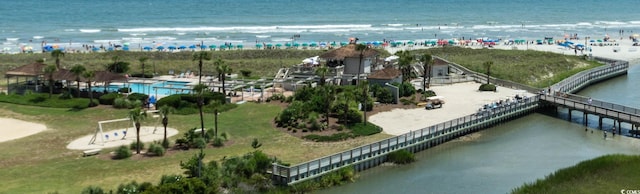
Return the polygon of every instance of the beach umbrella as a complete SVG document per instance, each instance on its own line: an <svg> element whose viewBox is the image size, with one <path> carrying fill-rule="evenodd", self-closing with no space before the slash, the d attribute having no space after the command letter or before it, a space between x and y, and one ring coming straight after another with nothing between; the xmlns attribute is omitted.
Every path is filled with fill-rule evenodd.
<svg viewBox="0 0 640 194"><path fill-rule="evenodd" d="M151 50L152 50L152 48L148 46L144 46L146 47L143 47L143 49L148 51ZM94 48L95 48L95 47L94 46Z"/></svg>
<svg viewBox="0 0 640 194"><path fill-rule="evenodd" d="M315 42L311 42L309 45L309 46L314 47L318 46L319 45Z"/></svg>
<svg viewBox="0 0 640 194"><path fill-rule="evenodd" d="M113 47L110 47L106 50L111 51L115 50L114 49Z"/></svg>
<svg viewBox="0 0 640 194"><path fill-rule="evenodd" d="M166 48L163 46L159 46L155 48L158 50L163 50Z"/></svg>
<svg viewBox="0 0 640 194"><path fill-rule="evenodd" d="M270 48L274 46L270 43L269 43L265 45L267 46L266 47Z"/></svg>
<svg viewBox="0 0 640 194"><path fill-rule="evenodd" d="M341 47L342 46L345 46L349 43L347 42L340 42Z"/></svg>
<svg viewBox="0 0 640 194"><path fill-rule="evenodd" d="M255 44L256 48L260 49L263 45L261 44L256 44L256 46Z"/></svg>
<svg viewBox="0 0 640 194"><path fill-rule="evenodd" d="M240 44L236 46L238 49L243 49L243 45L241 44Z"/></svg>
<svg viewBox="0 0 640 194"><path fill-rule="evenodd" d="M220 45L219 49L220 47L220 50L224 50L228 48L227 47L226 45Z"/></svg>
<svg viewBox="0 0 640 194"><path fill-rule="evenodd" d="M595 40L591 40L588 42L595 42Z"/></svg>
<svg viewBox="0 0 640 194"><path fill-rule="evenodd" d="M129 51L129 47L127 46L125 46L121 49L124 51Z"/></svg>
<svg viewBox="0 0 640 194"><path fill-rule="evenodd" d="M319 44L321 47L325 47L327 44L324 42L323 42Z"/></svg>
<svg viewBox="0 0 640 194"><path fill-rule="evenodd" d="M124 45L123 46L127 47L131 44L127 42L122 44Z"/></svg>
<svg viewBox="0 0 640 194"><path fill-rule="evenodd" d="M216 49L216 45L209 45L210 50L212 50Z"/></svg>
<svg viewBox="0 0 640 194"><path fill-rule="evenodd" d="M202 50L207 48L207 46L205 45L201 45L200 48Z"/></svg>
<svg viewBox="0 0 640 194"><path fill-rule="evenodd" d="M175 50L176 48L176 47L172 45L173 46L168 46L168 49L171 50Z"/></svg>
<svg viewBox="0 0 640 194"><path fill-rule="evenodd" d="M293 43L294 48L295 47L299 47L300 45L300 44L296 42L297 43Z"/></svg>
<svg viewBox="0 0 640 194"><path fill-rule="evenodd" d="M183 45L182 45L177 48L179 49L186 49L187 47Z"/></svg>
<svg viewBox="0 0 640 194"><path fill-rule="evenodd" d="M278 49L279 48L283 46L283 45L279 43L275 45Z"/></svg>
<svg viewBox="0 0 640 194"><path fill-rule="evenodd" d="M335 42L331 42L330 45L335 47L336 45L337 47L337 43Z"/></svg>
<svg viewBox="0 0 640 194"><path fill-rule="evenodd" d="M413 41L409 41L409 42L406 43L409 44L411 45L415 43ZM452 40L451 41L452 43Z"/></svg>
<svg viewBox="0 0 640 194"><path fill-rule="evenodd" d="M189 48L191 49L195 49L196 47L196 45L190 45Z"/></svg>
<svg viewBox="0 0 640 194"><path fill-rule="evenodd" d="M302 43L302 46L305 47L309 46L309 44L307 43Z"/></svg>
<svg viewBox="0 0 640 194"><path fill-rule="evenodd" d="M96 47L94 47L93 46L92 51L98 51L100 49Z"/></svg>

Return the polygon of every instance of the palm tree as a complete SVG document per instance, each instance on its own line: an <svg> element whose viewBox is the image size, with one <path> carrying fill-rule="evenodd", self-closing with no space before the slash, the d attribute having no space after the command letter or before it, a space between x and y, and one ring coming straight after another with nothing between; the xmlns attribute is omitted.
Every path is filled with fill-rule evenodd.
<svg viewBox="0 0 640 194"><path fill-rule="evenodd" d="M347 124L347 117L349 109L349 101L354 97L352 89L348 87L343 87L342 93L341 94L345 101L345 108L343 116L344 117L343 119L345 123L343 124Z"/></svg>
<svg viewBox="0 0 640 194"><path fill-rule="evenodd" d="M54 65L49 65L44 68L44 73L47 75L49 83L49 98L51 98L52 97L54 81L53 74L57 71L57 67Z"/></svg>
<svg viewBox="0 0 640 194"><path fill-rule="evenodd" d="M422 91L426 91L426 89L430 87L431 71L432 66L433 62L432 57L430 54L424 54L420 57L420 61L423 65L423 83L422 81L423 86ZM428 78L428 83L427 80L427 76Z"/></svg>
<svg viewBox="0 0 640 194"><path fill-rule="evenodd" d="M141 56L143 57L138 58L139 63L140 61L142 72L142 78L146 78L145 73L145 64L144 64L149 58L145 56Z"/></svg>
<svg viewBox="0 0 640 194"><path fill-rule="evenodd" d="M232 72L232 70L226 63L225 65L225 61L221 59L219 59L214 62L214 63L216 67L216 70L222 83L222 93L226 95L225 82L226 78L226 74L228 74Z"/></svg>
<svg viewBox="0 0 640 194"><path fill-rule="evenodd" d="M52 57L55 58L56 67L59 69L61 68L60 65L60 57L64 57L65 53L61 50L60 49L56 49L51 52Z"/></svg>
<svg viewBox="0 0 640 194"><path fill-rule="evenodd" d="M335 98L334 91L335 93L335 87L334 89L333 85L325 85L321 87L325 100L325 104L324 104L326 125L328 128L329 124L329 119L331 103Z"/></svg>
<svg viewBox="0 0 640 194"><path fill-rule="evenodd" d="M359 63L357 77L357 81L356 85L359 84L360 80L360 74L364 65L362 63L364 56L364 52L369 49L368 48L366 45L362 44L356 44L356 47L355 47L357 51L360 51L359 58Z"/></svg>
<svg viewBox="0 0 640 194"><path fill-rule="evenodd" d="M363 91L363 100L362 105L364 117L363 122L366 126L367 120L367 113L366 115L367 110L366 105L369 97L368 92L368 81L364 80L362 83Z"/></svg>
<svg viewBox="0 0 640 194"><path fill-rule="evenodd" d="M91 83L92 82L94 77L95 77L95 72L93 71L85 71L82 76L86 79L86 81L88 88L88 92L90 100L89 104L89 108L90 107L94 106L93 101L93 96L92 92Z"/></svg>
<svg viewBox="0 0 640 194"><path fill-rule="evenodd" d="M141 126L140 122L145 119L147 115L146 110L142 111L140 107L136 107L129 112L129 118L130 118L132 122L134 122L136 129L136 154L140 154L140 130Z"/></svg>
<svg viewBox="0 0 640 194"><path fill-rule="evenodd" d="M400 51L395 54L400 57L398 61L398 66L402 73L403 79L402 81L404 82L410 79L411 69L411 63L413 62L414 58L408 51Z"/></svg>
<svg viewBox="0 0 640 194"><path fill-rule="evenodd" d="M321 87L322 86L325 85L326 75L329 71L329 70L326 66L322 66L322 67L317 68L315 72L319 77L320 75L320 79L319 83Z"/></svg>
<svg viewBox="0 0 640 194"><path fill-rule="evenodd" d="M173 112L174 108L167 105L163 105L159 110L159 114L161 115L162 119L162 123L164 127L164 136L162 144L163 146L168 146L167 133L168 119L168 115ZM166 148L168 147L164 147Z"/></svg>
<svg viewBox="0 0 640 194"><path fill-rule="evenodd" d="M201 84L202 75L203 61L204 60L211 60L211 56L210 56L209 52L205 51L200 51L193 54L193 61L198 61L199 73L199 82L197 83Z"/></svg>
<svg viewBox="0 0 640 194"><path fill-rule="evenodd" d="M204 101L203 95L206 90L207 86L203 84L199 84L193 87L195 88L193 89L198 96L198 105L197 103L199 110L200 120L202 135L203 138L206 138L205 134L204 121L203 111Z"/></svg>
<svg viewBox="0 0 640 194"><path fill-rule="evenodd" d="M70 70L71 73L75 75L75 80L77 84L77 95L79 98L80 94L80 77L86 70L87 69L83 66L79 64L75 64Z"/></svg>
<svg viewBox="0 0 640 194"><path fill-rule="evenodd" d="M493 64L493 61L486 61L488 62L484 62L482 65L486 68L487 73L486 77L487 75L487 84L491 83L489 82L490 80L490 69Z"/></svg>

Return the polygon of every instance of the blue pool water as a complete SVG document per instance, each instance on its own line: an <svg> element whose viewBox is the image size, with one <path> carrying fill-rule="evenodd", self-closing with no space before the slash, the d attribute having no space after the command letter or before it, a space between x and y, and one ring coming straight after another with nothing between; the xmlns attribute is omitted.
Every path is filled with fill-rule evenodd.
<svg viewBox="0 0 640 194"><path fill-rule="evenodd" d="M134 83L116 84L112 84L106 87L96 87L92 89L95 91L102 91L106 90L110 92L117 92L119 88L127 87L131 88L132 93L141 93L146 94L150 96L165 96L174 94L185 93L189 93L193 87L186 85L190 82L172 81L159 81L152 83Z"/></svg>

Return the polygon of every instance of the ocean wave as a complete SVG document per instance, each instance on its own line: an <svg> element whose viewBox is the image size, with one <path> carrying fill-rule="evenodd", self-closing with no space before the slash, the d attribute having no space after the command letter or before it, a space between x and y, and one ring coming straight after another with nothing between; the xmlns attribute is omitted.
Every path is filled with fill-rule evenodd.
<svg viewBox="0 0 640 194"><path fill-rule="evenodd" d="M387 24L387 26L398 27L405 25L403 24Z"/></svg>
<svg viewBox="0 0 640 194"><path fill-rule="evenodd" d="M256 38L269 38L272 36L270 35L256 35Z"/></svg>
<svg viewBox="0 0 640 194"><path fill-rule="evenodd" d="M114 43L121 42L121 40L95 40L92 42L97 43Z"/></svg>
<svg viewBox="0 0 640 194"><path fill-rule="evenodd" d="M100 29L79 29L80 32L87 33L97 33L101 31Z"/></svg>
<svg viewBox="0 0 640 194"><path fill-rule="evenodd" d="M614 21L597 21L596 24L609 25L619 26L627 24L626 22Z"/></svg>
<svg viewBox="0 0 640 194"><path fill-rule="evenodd" d="M20 39L18 38L6 38L7 41L17 41Z"/></svg>
<svg viewBox="0 0 640 194"><path fill-rule="evenodd" d="M193 40L200 41L216 41L219 39L215 38L211 37L213 38L196 38Z"/></svg>
<svg viewBox="0 0 640 194"><path fill-rule="evenodd" d="M64 29L65 32L71 32L76 31L76 29Z"/></svg>
<svg viewBox="0 0 640 194"><path fill-rule="evenodd" d="M276 42L289 42L293 40L289 38L288 38L272 38L271 41Z"/></svg>
<svg viewBox="0 0 640 194"><path fill-rule="evenodd" d="M591 26L594 24L587 22L580 22L575 24L578 26Z"/></svg>
<svg viewBox="0 0 640 194"><path fill-rule="evenodd" d="M134 36L145 36L148 34L144 33L132 33L129 35Z"/></svg>
<svg viewBox="0 0 640 194"><path fill-rule="evenodd" d="M134 28L120 28L116 31L123 32L156 32L179 31L185 32L188 31L233 31L242 32L246 31L250 32L263 31L276 31L289 30L293 29L299 31L299 30L316 29L325 29L329 28L338 29L346 29L369 28L373 25L368 24L364 24L360 25L356 24L348 24L340 25L331 24L327 25L296 25L274 26L239 26L217 27L156 27Z"/></svg>
<svg viewBox="0 0 640 194"><path fill-rule="evenodd" d="M178 35L183 36L181 35L186 35L186 33L184 32L179 32L175 34Z"/></svg>
<svg viewBox="0 0 640 194"><path fill-rule="evenodd" d="M31 38L36 39L42 39L45 37L43 36L34 36Z"/></svg>

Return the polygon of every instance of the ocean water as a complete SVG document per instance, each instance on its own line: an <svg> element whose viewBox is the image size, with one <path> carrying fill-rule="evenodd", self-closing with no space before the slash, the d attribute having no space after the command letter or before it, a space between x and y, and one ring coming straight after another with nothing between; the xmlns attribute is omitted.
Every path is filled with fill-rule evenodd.
<svg viewBox="0 0 640 194"><path fill-rule="evenodd" d="M257 44L290 42L294 36L296 42L342 42L351 37L358 37L361 41L447 39L451 38L538 39L545 37L562 37L566 34L595 37L603 37L608 34L613 37L627 36L636 31L640 32L640 14L637 10L637 2L630 0L604 1L594 0L569 0L565 1L547 0L532 1L516 0L443 0L437 1L391 0L352 0L348 1L330 0L317 1L299 0L180 0L157 1L153 0L112 0L106 1L84 0L67 0L52 2L37 0L3 1L0 5L0 17L2 21L0 28L0 47L4 52L15 51L24 46L31 46L38 51L43 44L54 45L64 48L78 48L85 44L96 46L128 43L132 49L139 49L145 46L187 46L201 43L205 45L231 43L251 47ZM623 29L626 34L619 34Z"/></svg>

